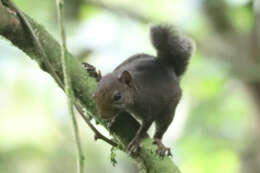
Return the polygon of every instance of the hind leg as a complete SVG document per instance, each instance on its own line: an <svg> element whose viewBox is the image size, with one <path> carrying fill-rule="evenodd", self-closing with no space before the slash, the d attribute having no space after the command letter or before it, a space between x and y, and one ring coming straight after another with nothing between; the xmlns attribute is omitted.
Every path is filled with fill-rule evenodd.
<svg viewBox="0 0 260 173"><path fill-rule="evenodd" d="M174 113L168 113L163 115L163 119L161 116L160 119L159 119L155 121L156 125L156 131L154 137L154 144L156 144L158 148L157 149L157 154L162 157L166 155L170 156L172 155L170 150L171 149L167 147L162 143L162 139L164 134L168 128L172 121L174 116Z"/></svg>

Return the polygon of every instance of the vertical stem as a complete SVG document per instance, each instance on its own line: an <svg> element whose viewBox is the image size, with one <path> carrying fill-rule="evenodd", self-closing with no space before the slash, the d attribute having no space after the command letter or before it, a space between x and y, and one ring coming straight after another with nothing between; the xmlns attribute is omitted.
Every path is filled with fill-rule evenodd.
<svg viewBox="0 0 260 173"><path fill-rule="evenodd" d="M72 119L73 128L75 137L78 154L78 173L83 173L84 165L84 156L82 150L79 133L78 126L75 115L73 109L73 104L75 100L74 95L72 88L71 83L69 72L69 68L67 68L68 64L66 50L67 48L66 43L66 39L64 23L64 15L63 10L64 4L63 0L57 0L57 1L58 21L60 25L60 31L62 40L61 53L61 58L62 66L64 77L65 87L65 91L67 95L68 105L70 115Z"/></svg>

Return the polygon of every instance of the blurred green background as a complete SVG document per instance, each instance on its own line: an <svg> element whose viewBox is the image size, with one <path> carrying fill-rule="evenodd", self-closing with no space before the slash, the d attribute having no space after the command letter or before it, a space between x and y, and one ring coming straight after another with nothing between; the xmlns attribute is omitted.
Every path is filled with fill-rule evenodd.
<svg viewBox="0 0 260 173"><path fill-rule="evenodd" d="M190 35L197 42L197 50L182 81L184 97L179 105L174 120L166 134L164 140L165 144L171 147L173 151L173 159L179 167L183 173L260 173L260 167L260 98L259 43L260 29L259 25L260 3L247 0L166 0L102 0L65 0L66 24L69 50L82 61L87 61L101 70L103 74L109 72L128 57L136 53L144 52L155 55L155 51L152 47L149 40L149 27L154 23L166 22L174 24L186 34ZM66 103L66 98L63 92L49 75L39 69L38 65L5 39L1 38L0 43L0 173L70 173L76 171L76 150ZM135 163L125 154L119 151L115 152L118 165L114 168L110 162L110 146L101 141L94 141L92 132L79 116L80 131L85 155L85 172L92 173L106 172L125 173L133 173L138 172ZM22 1L15 0L16 4L30 16L43 25L55 38L59 39L55 1L51 0L39 1L30 0ZM109 135L105 130L97 126L102 133ZM150 135L154 131L153 127L149 131Z"/></svg>

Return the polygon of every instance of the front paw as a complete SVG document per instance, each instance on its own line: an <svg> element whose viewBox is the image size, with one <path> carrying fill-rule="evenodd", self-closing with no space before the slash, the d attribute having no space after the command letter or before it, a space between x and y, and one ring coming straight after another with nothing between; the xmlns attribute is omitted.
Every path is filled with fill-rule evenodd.
<svg viewBox="0 0 260 173"><path fill-rule="evenodd" d="M140 140L136 138L135 138L129 143L128 148L128 152L132 155L136 155L138 153L142 146L141 145L141 140Z"/></svg>
<svg viewBox="0 0 260 173"><path fill-rule="evenodd" d="M96 78L97 82L98 80L99 82L102 77L101 72L96 70L96 68L92 65L88 63L84 62L82 64L85 71L89 73L88 74L92 77Z"/></svg>
<svg viewBox="0 0 260 173"><path fill-rule="evenodd" d="M153 144L156 144L157 146L157 148L156 152L159 156L163 158L165 155L170 156L172 156L171 149L163 145L163 144L160 139L154 139Z"/></svg>
<svg viewBox="0 0 260 173"><path fill-rule="evenodd" d="M112 119L107 121L106 124L107 122L107 127L110 131L113 130L113 126L114 127L117 116L113 117Z"/></svg>

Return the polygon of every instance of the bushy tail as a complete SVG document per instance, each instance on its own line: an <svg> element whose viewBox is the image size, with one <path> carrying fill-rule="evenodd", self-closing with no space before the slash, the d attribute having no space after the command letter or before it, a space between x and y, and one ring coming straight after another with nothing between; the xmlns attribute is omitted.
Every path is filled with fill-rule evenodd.
<svg viewBox="0 0 260 173"><path fill-rule="evenodd" d="M151 33L151 40L153 45L157 51L157 54L158 58L164 59L173 66L175 72L177 76L181 76L185 71L188 64L194 48L194 44L193 41L186 37L179 34L172 26L166 25L157 25L152 27L150 31Z"/></svg>

